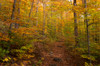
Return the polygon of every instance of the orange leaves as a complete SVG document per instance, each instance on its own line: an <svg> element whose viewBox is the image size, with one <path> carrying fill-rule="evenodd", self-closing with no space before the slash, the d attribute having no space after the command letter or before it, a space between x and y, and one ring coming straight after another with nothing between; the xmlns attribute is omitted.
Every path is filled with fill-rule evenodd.
<svg viewBox="0 0 100 66"><path fill-rule="evenodd" d="M25 28L27 27L21 27L23 28L19 28L15 30L12 30L12 32L22 35L24 34L31 35L35 33L36 35L36 32L37 28L35 27Z"/></svg>
<svg viewBox="0 0 100 66"><path fill-rule="evenodd" d="M86 9L81 6L73 6L73 10L77 12L77 13L81 13L85 11L85 10Z"/></svg>
<svg viewBox="0 0 100 66"><path fill-rule="evenodd" d="M57 1L52 3L55 5L58 6L62 5L61 4L61 3Z"/></svg>
<svg viewBox="0 0 100 66"><path fill-rule="evenodd" d="M0 40L9 41L10 40L7 35L2 35L4 34L0 33Z"/></svg>
<svg viewBox="0 0 100 66"><path fill-rule="evenodd" d="M0 36L2 36L2 33L0 33Z"/></svg>
<svg viewBox="0 0 100 66"><path fill-rule="evenodd" d="M6 21L5 22L9 24L12 23L16 23L20 24L22 22L18 22L20 21L14 19L14 20L9 19Z"/></svg>

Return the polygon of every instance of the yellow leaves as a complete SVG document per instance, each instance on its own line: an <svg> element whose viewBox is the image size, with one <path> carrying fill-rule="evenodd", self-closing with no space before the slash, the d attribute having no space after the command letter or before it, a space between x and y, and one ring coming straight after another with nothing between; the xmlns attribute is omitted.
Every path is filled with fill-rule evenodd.
<svg viewBox="0 0 100 66"><path fill-rule="evenodd" d="M42 57L41 60L44 60L44 57Z"/></svg>
<svg viewBox="0 0 100 66"><path fill-rule="evenodd" d="M87 64L89 63L85 62L85 66L94 66L91 64Z"/></svg>
<svg viewBox="0 0 100 66"><path fill-rule="evenodd" d="M9 57L5 57L7 58L3 59L3 62L7 62L12 59Z"/></svg>
<svg viewBox="0 0 100 66"><path fill-rule="evenodd" d="M22 64L21 62L21 66L24 66L23 62Z"/></svg>
<svg viewBox="0 0 100 66"><path fill-rule="evenodd" d="M100 50L100 45L98 45L97 44L96 49Z"/></svg>
<svg viewBox="0 0 100 66"><path fill-rule="evenodd" d="M28 59L31 58L36 57L33 55L26 55Z"/></svg>
<svg viewBox="0 0 100 66"><path fill-rule="evenodd" d="M60 7L61 4L62 3L57 1L52 3L57 6L59 5Z"/></svg>
<svg viewBox="0 0 100 66"><path fill-rule="evenodd" d="M94 48L98 50L100 50L100 45L97 44L99 43L95 43L93 44L93 48Z"/></svg>
<svg viewBox="0 0 100 66"><path fill-rule="evenodd" d="M27 3L28 0L21 0L22 2Z"/></svg>
<svg viewBox="0 0 100 66"><path fill-rule="evenodd" d="M28 59L36 57L34 56L36 55L24 54L19 54L19 58L21 59L24 58Z"/></svg>
<svg viewBox="0 0 100 66"><path fill-rule="evenodd" d="M73 10L77 12L78 13L84 12L85 10L86 9L81 6L73 6Z"/></svg>
<svg viewBox="0 0 100 66"><path fill-rule="evenodd" d="M3 61L3 62L7 61L6 62L10 60L7 58L6 57Z"/></svg>
<svg viewBox="0 0 100 66"><path fill-rule="evenodd" d="M12 59L15 61L17 61L17 59L15 58Z"/></svg>
<svg viewBox="0 0 100 66"><path fill-rule="evenodd" d="M96 61L95 57L91 56L90 57L87 55L81 55L82 59L83 58L91 60L90 59L93 61Z"/></svg>
<svg viewBox="0 0 100 66"><path fill-rule="evenodd" d="M33 49L28 49L30 50L27 52L31 53L35 51Z"/></svg>

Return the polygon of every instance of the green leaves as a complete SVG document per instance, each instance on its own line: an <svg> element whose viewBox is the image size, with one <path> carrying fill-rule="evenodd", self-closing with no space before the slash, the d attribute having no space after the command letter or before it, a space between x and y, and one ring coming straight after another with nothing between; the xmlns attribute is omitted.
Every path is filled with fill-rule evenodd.
<svg viewBox="0 0 100 66"><path fill-rule="evenodd" d="M2 60L6 55L7 53L8 55L9 51L4 49L0 47L0 60Z"/></svg>
<svg viewBox="0 0 100 66"><path fill-rule="evenodd" d="M93 66L90 62L90 64L86 62L85 61L85 66Z"/></svg>
<svg viewBox="0 0 100 66"><path fill-rule="evenodd" d="M96 61L95 57L93 56L88 57L90 56L88 55L81 55L81 57L89 60Z"/></svg>

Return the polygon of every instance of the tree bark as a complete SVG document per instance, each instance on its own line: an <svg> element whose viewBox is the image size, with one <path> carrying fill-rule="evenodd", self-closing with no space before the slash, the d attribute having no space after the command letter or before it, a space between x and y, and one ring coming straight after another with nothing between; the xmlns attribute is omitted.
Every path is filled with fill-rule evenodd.
<svg viewBox="0 0 100 66"><path fill-rule="evenodd" d="M33 0L31 6L31 8L29 13L29 17L30 19L31 15L33 8L34 0Z"/></svg>
<svg viewBox="0 0 100 66"><path fill-rule="evenodd" d="M0 4L0 9L1 7L1 2Z"/></svg>
<svg viewBox="0 0 100 66"><path fill-rule="evenodd" d="M37 20L36 21L36 26L38 26L38 8L39 0L37 0L37 4L36 13Z"/></svg>
<svg viewBox="0 0 100 66"><path fill-rule="evenodd" d="M17 20L19 20L20 12L20 8L21 0L18 2L18 15ZM17 23L15 23L15 28L19 28L19 24Z"/></svg>
<svg viewBox="0 0 100 66"><path fill-rule="evenodd" d="M14 0L12 13L11 18L12 21L14 18L14 16L16 5L17 0ZM13 22L12 24L11 22L9 29L12 29Z"/></svg>
<svg viewBox="0 0 100 66"><path fill-rule="evenodd" d="M45 32L45 9L46 5L44 0L43 3L43 36Z"/></svg>
<svg viewBox="0 0 100 66"><path fill-rule="evenodd" d="M85 16L83 17L85 18L84 21L86 24L86 28L87 40L88 48L88 52L90 60L90 66L91 66L91 60L90 55L91 57L90 52L90 42L89 37L90 39L89 30L89 26L87 16L87 2L88 1L84 0L84 8L86 9L84 13Z"/></svg>
<svg viewBox="0 0 100 66"><path fill-rule="evenodd" d="M77 19L77 15L75 9L74 11L74 32L75 38L75 42L76 48L78 45L78 30ZM74 0L73 5L76 6L77 4L76 5L76 0Z"/></svg>

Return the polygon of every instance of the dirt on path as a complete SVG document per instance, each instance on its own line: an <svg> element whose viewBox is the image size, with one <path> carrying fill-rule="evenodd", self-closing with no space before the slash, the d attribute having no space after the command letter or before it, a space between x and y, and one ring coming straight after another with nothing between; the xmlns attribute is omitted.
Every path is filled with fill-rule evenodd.
<svg viewBox="0 0 100 66"><path fill-rule="evenodd" d="M53 46L50 52L43 52L43 53L44 60L42 66L77 66L74 64L74 60L72 58L72 56L71 56L67 53L65 43L63 42L56 42L52 44L54 45Z"/></svg>

